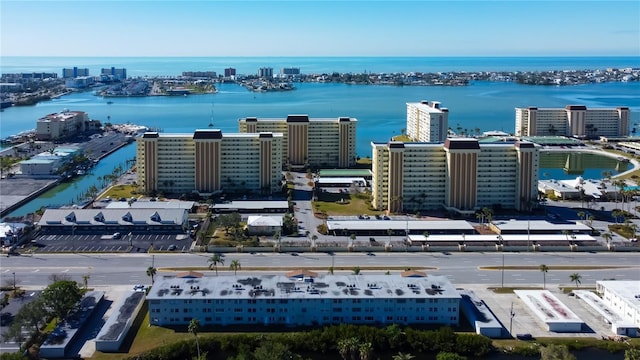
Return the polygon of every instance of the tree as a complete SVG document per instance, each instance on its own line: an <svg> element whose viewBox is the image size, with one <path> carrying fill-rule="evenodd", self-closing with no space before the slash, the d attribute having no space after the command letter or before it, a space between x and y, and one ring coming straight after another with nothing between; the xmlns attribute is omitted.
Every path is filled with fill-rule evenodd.
<svg viewBox="0 0 640 360"><path fill-rule="evenodd" d="M193 334L196 340L198 358L199 360L201 356L198 338L198 332L200 328L200 324L198 319L196 318L192 318L188 326L188 332Z"/></svg>
<svg viewBox="0 0 640 360"><path fill-rule="evenodd" d="M84 288L85 292L88 288L88 282L91 276L89 275L91 274L86 274L82 275L82 276Z"/></svg>
<svg viewBox="0 0 640 360"><path fill-rule="evenodd" d="M358 266L354 267L352 270L354 275L359 275L361 271L360 267Z"/></svg>
<svg viewBox="0 0 640 360"><path fill-rule="evenodd" d="M157 273L157 269L154 267L151 266L147 268L146 273L147 276L151 277L152 283L153 285L154 281L154 278Z"/></svg>
<svg viewBox="0 0 640 360"><path fill-rule="evenodd" d="M76 307L82 296L82 292L75 281L67 280L61 280L53 283L43 290L41 296L45 305L54 316L61 320L65 319Z"/></svg>
<svg viewBox="0 0 640 360"><path fill-rule="evenodd" d="M436 357L436 360L465 360L468 358L467 357L451 352L439 352Z"/></svg>
<svg viewBox="0 0 640 360"><path fill-rule="evenodd" d="M399 352L399 353L393 356L392 359L395 360L410 360L414 359L415 356L411 355L413 354Z"/></svg>
<svg viewBox="0 0 640 360"><path fill-rule="evenodd" d="M242 269L241 268L241 265L239 260L235 259L231 262L229 269L230 267L230 270L234 271L234 275L236 275L238 270Z"/></svg>
<svg viewBox="0 0 640 360"><path fill-rule="evenodd" d="M610 232L606 232L602 234L603 240L604 238L608 246L612 238L612 234Z"/></svg>
<svg viewBox="0 0 640 360"><path fill-rule="evenodd" d="M539 269L543 274L543 289L546 289L546 273L547 273L549 269L547 265L543 264L542 263L539 267Z"/></svg>
<svg viewBox="0 0 640 360"><path fill-rule="evenodd" d="M558 345L550 344L545 347L540 347L541 356L541 360L575 360L576 358L569 351L567 345Z"/></svg>
<svg viewBox="0 0 640 360"><path fill-rule="evenodd" d="M283 360L281 359L294 360L301 359L301 357L293 352L284 344L280 342L268 340L263 342L254 350L253 355L254 360Z"/></svg>
<svg viewBox="0 0 640 360"><path fill-rule="evenodd" d="M370 360L372 356L373 352L373 347L371 342L365 342L360 344L359 343L359 348L360 360Z"/></svg>
<svg viewBox="0 0 640 360"><path fill-rule="evenodd" d="M579 287L579 285L581 282L581 275L578 273L572 273L570 276L570 280L576 284L576 287Z"/></svg>
<svg viewBox="0 0 640 360"><path fill-rule="evenodd" d="M221 254L215 254L208 260L209 264L209 269L210 269L214 268L216 272L216 276L218 274L217 267L218 264L223 265L224 265L224 259L219 255Z"/></svg>
<svg viewBox="0 0 640 360"><path fill-rule="evenodd" d="M624 360L640 360L640 349L630 348L626 350L625 351L624 356Z"/></svg>

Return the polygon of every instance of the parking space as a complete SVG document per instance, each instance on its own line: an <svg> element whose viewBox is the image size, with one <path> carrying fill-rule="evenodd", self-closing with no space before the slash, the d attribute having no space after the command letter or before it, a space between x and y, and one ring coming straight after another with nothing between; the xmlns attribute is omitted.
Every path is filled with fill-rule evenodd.
<svg viewBox="0 0 640 360"><path fill-rule="evenodd" d="M15 316L23 306L36 299L40 296L41 291L26 291L26 292L16 297L10 297L8 305L1 309L0 316L0 352L13 352L18 350L18 344L12 339L8 339L4 336L13 322ZM0 292L0 296L4 297L5 294L9 294L11 292ZM28 335L28 331L23 329L23 335Z"/></svg>
<svg viewBox="0 0 640 360"><path fill-rule="evenodd" d="M38 236L31 244L31 248L35 251L42 253L71 252L147 252L151 250L156 251L173 251L180 252L189 250L192 240L187 236L183 234L163 234L148 233L144 234L123 234L119 237L112 234L45 234Z"/></svg>

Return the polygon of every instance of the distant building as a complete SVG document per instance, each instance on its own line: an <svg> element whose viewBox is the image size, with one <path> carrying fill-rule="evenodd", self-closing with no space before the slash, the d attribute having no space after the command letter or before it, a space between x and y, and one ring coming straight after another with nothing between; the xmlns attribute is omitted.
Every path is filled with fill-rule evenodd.
<svg viewBox="0 0 640 360"><path fill-rule="evenodd" d="M16 83L21 83L19 84L27 83L35 81L41 81L47 79L58 79L58 73L37 73L14 73L2 74L0 80L1 82Z"/></svg>
<svg viewBox="0 0 640 360"><path fill-rule="evenodd" d="M194 78L204 78L209 79L216 78L217 76L216 72L214 71L186 71L181 73L183 77Z"/></svg>
<svg viewBox="0 0 640 360"><path fill-rule="evenodd" d="M81 89L86 88L90 86L95 83L95 78L91 76L79 76L81 77L69 78L65 79L65 87L75 89Z"/></svg>
<svg viewBox="0 0 640 360"><path fill-rule="evenodd" d="M282 134L265 132L252 134L224 134L218 129L197 130L192 134L171 134L148 132L137 138L137 166L138 184L142 185L145 192L161 191L171 193L187 193L212 194L227 191L250 192L268 194L281 192L282 164Z"/></svg>
<svg viewBox="0 0 640 360"><path fill-rule="evenodd" d="M465 215L469 215L484 207L500 206L505 209L527 210L538 195L539 147L530 142L500 143L479 143L476 139L466 138L450 138L444 143L404 143L400 142L372 143L372 206L378 210L387 209L393 213L410 211L442 209Z"/></svg>
<svg viewBox="0 0 640 360"><path fill-rule="evenodd" d="M82 68L74 67L72 68L63 68L62 73L62 77L65 78L74 78L84 76L89 76L89 69L87 68Z"/></svg>
<svg viewBox="0 0 640 360"><path fill-rule="evenodd" d="M300 75L300 69L298 68L281 68L281 70L280 74L286 76Z"/></svg>
<svg viewBox="0 0 640 360"><path fill-rule="evenodd" d="M89 122L88 114L86 112L78 111L66 111L66 110L60 113L52 113L38 119L36 129L36 140L55 140L70 137L85 131Z"/></svg>
<svg viewBox="0 0 640 360"><path fill-rule="evenodd" d="M532 107L515 109L515 132L517 136L572 136L580 138L615 137L625 137L629 135L630 119L630 109L626 107L589 109L585 106L577 105L569 105L564 108L542 108Z"/></svg>
<svg viewBox="0 0 640 360"><path fill-rule="evenodd" d="M273 78L273 68L267 67L263 67L265 68L259 68L258 75L261 78Z"/></svg>
<svg viewBox="0 0 640 360"><path fill-rule="evenodd" d="M227 78L231 77L235 77L236 75L236 69L234 68L225 68L224 71L224 76Z"/></svg>
<svg viewBox="0 0 640 360"><path fill-rule="evenodd" d="M404 276L390 275L322 275L309 271L300 270L282 275L222 276L194 278L164 277L157 279L147 295L150 324L158 326L186 326L194 317L204 326L322 326L332 324L390 325L435 325L458 326L460 318L460 294L446 277L413 272Z"/></svg>
<svg viewBox="0 0 640 360"><path fill-rule="evenodd" d="M283 134L282 163L284 167L301 168L311 167L316 168L347 168L355 165L356 157L356 131L357 119L346 117L313 119L306 115L290 115L285 119L267 119L251 117L239 119L239 132L244 133L275 132Z"/></svg>
<svg viewBox="0 0 640 360"><path fill-rule="evenodd" d="M603 302L613 310L623 319L634 324L638 328L640 328L640 281L603 280L596 282L596 290L601 297Z"/></svg>
<svg viewBox="0 0 640 360"><path fill-rule="evenodd" d="M126 69L124 68L118 68L113 67L109 68L102 68L101 71L101 75L106 75L111 77L115 80L125 80L127 77Z"/></svg>
<svg viewBox="0 0 640 360"><path fill-rule="evenodd" d="M444 142L448 135L448 108L442 108L439 102L424 100L418 103L407 103L407 134L413 141L422 142Z"/></svg>

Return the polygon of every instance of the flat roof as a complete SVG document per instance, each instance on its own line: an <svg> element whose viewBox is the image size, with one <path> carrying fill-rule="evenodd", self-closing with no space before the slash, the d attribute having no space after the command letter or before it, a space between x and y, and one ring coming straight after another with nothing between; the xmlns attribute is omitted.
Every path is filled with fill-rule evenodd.
<svg viewBox="0 0 640 360"><path fill-rule="evenodd" d="M446 276L429 275L418 278L384 275L348 275L334 274L332 275L321 275L316 278L289 278L283 275L260 275L244 277L236 276L215 276L196 279L184 279L172 277L162 277L157 279L147 295L147 300L198 299L254 299L258 298L287 299L342 299L357 298L361 299L390 298L403 298L407 299L424 298L437 298L460 299L461 296Z"/></svg>
<svg viewBox="0 0 640 360"><path fill-rule="evenodd" d="M576 297L582 300L602 316L606 321L619 328L636 328L637 326L630 320L619 315L612 309L608 305L603 302L601 298L592 292L587 290L572 290Z"/></svg>
<svg viewBox="0 0 640 360"><path fill-rule="evenodd" d="M233 201L226 203L221 203L210 206L215 209L245 209L249 210L272 209L287 209L289 206L288 201L284 200L275 200L271 201Z"/></svg>
<svg viewBox="0 0 640 360"><path fill-rule="evenodd" d="M471 290L464 289L459 291L463 301L468 301L470 306L472 306L475 317L474 319L476 330L483 335L482 329L503 329L502 325L488 307L484 301L480 298Z"/></svg>
<svg viewBox="0 0 640 360"><path fill-rule="evenodd" d="M633 304L636 308L640 308L640 281L628 280L603 280L596 282L610 291L616 294L618 297L626 299L628 303Z"/></svg>
<svg viewBox="0 0 640 360"><path fill-rule="evenodd" d="M424 235L414 234L408 235L408 240L412 242L458 242L462 241L467 242L498 242L498 235L494 234L488 235L481 235L475 234L462 236L462 234L447 235L443 234L437 234L429 235L428 240ZM568 241L567 236L560 234L533 234L529 235L525 234L504 234L506 235L501 235L503 242L526 242L526 241L539 243L550 242L557 242ZM594 241L598 241L593 237L586 234L575 234L575 239L571 238L568 240L585 242Z"/></svg>
<svg viewBox="0 0 640 360"><path fill-rule="evenodd" d="M514 290L514 292L539 319L546 323L584 323L581 319L559 300L548 290Z"/></svg>
<svg viewBox="0 0 640 360"><path fill-rule="evenodd" d="M574 231L591 231L591 227L579 222L564 222L554 223L544 220L495 220L491 223L501 231L521 231L525 232L529 230L532 231L557 231L559 232L563 230Z"/></svg>
<svg viewBox="0 0 640 360"><path fill-rule="evenodd" d="M126 201L115 201L115 200L108 203L108 205L104 208L111 209L129 209L127 208L136 209L179 209L190 210L195 206L195 202L189 201L135 201L130 204Z"/></svg>
<svg viewBox="0 0 640 360"><path fill-rule="evenodd" d="M316 183L321 184L344 184L348 183L361 182L365 184L366 184L366 180L364 178L360 177L322 177L318 179L317 178Z"/></svg>
<svg viewBox="0 0 640 360"><path fill-rule="evenodd" d="M464 231L464 230L473 231L473 227L469 222L462 220L382 220L371 219L367 220L326 220L328 230L339 230L343 229L356 230L385 230L389 229L396 230L420 230L425 231L450 230L454 229Z"/></svg>
<svg viewBox="0 0 640 360"><path fill-rule="evenodd" d="M372 176L371 170L367 169L321 169L318 173L320 177L364 177L368 177Z"/></svg>

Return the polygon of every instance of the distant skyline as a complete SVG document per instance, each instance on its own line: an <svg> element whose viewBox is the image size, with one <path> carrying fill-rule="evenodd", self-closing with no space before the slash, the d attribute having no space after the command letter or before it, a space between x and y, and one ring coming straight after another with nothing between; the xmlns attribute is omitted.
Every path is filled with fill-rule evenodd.
<svg viewBox="0 0 640 360"><path fill-rule="evenodd" d="M0 0L0 56L311 56L640 56L640 0L617 1L496 1L232 1L114 1L94 0L58 1Z"/></svg>

